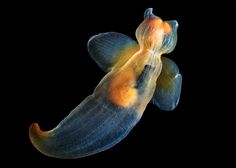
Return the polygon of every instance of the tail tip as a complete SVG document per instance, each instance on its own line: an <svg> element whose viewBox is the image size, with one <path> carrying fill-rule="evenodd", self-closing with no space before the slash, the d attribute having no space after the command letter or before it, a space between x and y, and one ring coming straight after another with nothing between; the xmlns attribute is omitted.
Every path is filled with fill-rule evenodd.
<svg viewBox="0 0 236 168"><path fill-rule="evenodd" d="M33 139L37 137L46 136L48 135L48 131L42 131L40 128L39 124L37 123L32 123L29 128L29 134L30 138L34 138Z"/></svg>

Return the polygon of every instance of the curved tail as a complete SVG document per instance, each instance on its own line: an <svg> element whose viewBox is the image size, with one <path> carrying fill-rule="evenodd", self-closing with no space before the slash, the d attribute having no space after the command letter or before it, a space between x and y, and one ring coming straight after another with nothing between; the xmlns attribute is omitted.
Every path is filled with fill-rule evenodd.
<svg viewBox="0 0 236 168"><path fill-rule="evenodd" d="M49 147L50 148L46 147L50 144L48 144L48 139L50 135L50 131L42 131L37 123L33 123L29 128L29 136L32 143L35 147L37 150L46 155L51 156L55 156L52 154L51 153L49 149L52 149Z"/></svg>
<svg viewBox="0 0 236 168"><path fill-rule="evenodd" d="M89 97L86 99L79 105L64 119L53 129L49 131L41 131L39 126L36 122L32 124L29 129L29 136L32 143L38 151L48 156L53 157L65 159L70 159L83 157L97 153L105 150L110 148L122 140L130 131L139 120L140 118L134 110L127 108L121 109L117 112L117 107L112 104L107 100L103 98L100 94L99 97Z"/></svg>

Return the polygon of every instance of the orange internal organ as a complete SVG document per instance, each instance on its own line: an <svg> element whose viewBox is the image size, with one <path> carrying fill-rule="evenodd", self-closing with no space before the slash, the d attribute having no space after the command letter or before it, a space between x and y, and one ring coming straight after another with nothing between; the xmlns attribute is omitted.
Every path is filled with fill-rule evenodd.
<svg viewBox="0 0 236 168"><path fill-rule="evenodd" d="M163 28L165 33L170 33L172 30L171 26L166 22L163 23Z"/></svg>
<svg viewBox="0 0 236 168"><path fill-rule="evenodd" d="M170 23L164 22L160 19L157 19L155 18L150 20L146 23L149 25L149 26L155 29L161 29L162 28L163 29L165 33L170 33L172 30L171 26L168 24Z"/></svg>
<svg viewBox="0 0 236 168"><path fill-rule="evenodd" d="M147 24L151 27L154 27L152 28L157 27L161 27L163 22L162 21L162 20L158 18L157 20L157 18L153 18L153 19L148 20Z"/></svg>
<svg viewBox="0 0 236 168"><path fill-rule="evenodd" d="M138 95L137 90L131 85L134 85L136 80L135 74L130 70L124 70L115 75L109 87L109 97L113 103L119 106L124 107L128 107L132 106L135 102L137 98Z"/></svg>

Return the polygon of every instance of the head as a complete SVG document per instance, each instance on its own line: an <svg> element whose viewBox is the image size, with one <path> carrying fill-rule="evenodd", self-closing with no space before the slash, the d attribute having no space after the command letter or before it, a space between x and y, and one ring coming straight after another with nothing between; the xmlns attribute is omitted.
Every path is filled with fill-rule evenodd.
<svg viewBox="0 0 236 168"><path fill-rule="evenodd" d="M144 20L139 26L136 31L136 37L139 43L141 49L146 49L155 51L159 51L162 53L170 53L174 48L176 44L177 40L177 31L178 25L177 21L174 20L170 21L164 21L160 18L152 14L152 8L149 8L145 11L144 16Z"/></svg>

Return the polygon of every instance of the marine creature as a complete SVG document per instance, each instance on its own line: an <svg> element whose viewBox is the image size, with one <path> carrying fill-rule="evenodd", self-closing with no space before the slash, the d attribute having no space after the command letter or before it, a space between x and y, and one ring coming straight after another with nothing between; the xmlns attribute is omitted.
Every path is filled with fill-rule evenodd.
<svg viewBox="0 0 236 168"><path fill-rule="evenodd" d="M167 111L173 110L178 105L181 90L182 78L177 66L172 60L160 56L164 53L170 53L175 47L177 40L177 32L178 24L176 20L168 21L164 21L152 13L153 8L148 8L144 14L144 20L138 27L136 31L137 42L131 38L123 34L114 32L101 33L90 38L88 42L88 52L101 69L107 73L97 86L92 94L90 95L74 109L53 129L49 131L42 131L37 123L33 123L29 129L29 136L32 143L39 151L47 156L66 159L79 158L95 154L108 149L120 142L132 129L139 121L148 103L151 102L156 105L161 109Z"/></svg>

